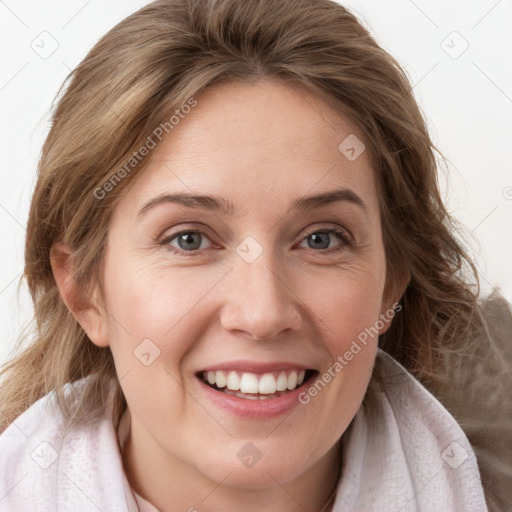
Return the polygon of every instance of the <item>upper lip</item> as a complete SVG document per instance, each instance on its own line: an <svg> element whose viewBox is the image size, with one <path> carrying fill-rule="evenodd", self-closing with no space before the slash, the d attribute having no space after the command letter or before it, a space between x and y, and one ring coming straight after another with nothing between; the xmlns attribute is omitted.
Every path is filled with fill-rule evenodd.
<svg viewBox="0 0 512 512"><path fill-rule="evenodd" d="M312 369L311 367L297 363L286 361L258 362L246 360L238 360L234 361L224 361L226 362L212 364L202 369L200 372L217 371L234 371L252 373L267 373L285 370L305 370Z"/></svg>

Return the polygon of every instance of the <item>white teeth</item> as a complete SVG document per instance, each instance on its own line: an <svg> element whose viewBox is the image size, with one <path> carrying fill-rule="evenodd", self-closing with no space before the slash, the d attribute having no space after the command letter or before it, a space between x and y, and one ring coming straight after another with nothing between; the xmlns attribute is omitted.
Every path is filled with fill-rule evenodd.
<svg viewBox="0 0 512 512"><path fill-rule="evenodd" d="M224 388L225 392L239 396L239 393L250 395L271 395L281 391L293 390L299 386L304 382L305 374L305 370L294 370L287 372L281 371L276 378L274 373L266 373L262 375L258 375L250 372L238 373L235 371L226 372L217 370L213 371L204 372L203 379L211 385L215 385L220 389Z"/></svg>
<svg viewBox="0 0 512 512"><path fill-rule="evenodd" d="M239 397L241 398L253 400L260 400L272 398L272 396L270 395L253 394L255 395L247 394L245 394L241 392L228 390L227 388L223 390L224 393Z"/></svg>
<svg viewBox="0 0 512 512"><path fill-rule="evenodd" d="M259 384L259 388L258 390L260 394L271 394L276 392L276 380L272 374L267 373L263 375L260 379Z"/></svg>
<svg viewBox="0 0 512 512"><path fill-rule="evenodd" d="M240 380L240 386L239 388L242 393L258 393L259 389L258 379L255 374L248 373L244 373Z"/></svg>
<svg viewBox="0 0 512 512"><path fill-rule="evenodd" d="M297 386L297 373L296 371L292 371L288 377L288 379L287 386L289 390L292 390L296 388Z"/></svg>
<svg viewBox="0 0 512 512"><path fill-rule="evenodd" d="M227 379L227 388L235 391L240 389L240 378L236 372L233 371L228 374Z"/></svg>
<svg viewBox="0 0 512 512"><path fill-rule="evenodd" d="M287 384L288 380L286 374L283 372L281 372L277 380L276 387L277 391L283 391L287 389Z"/></svg>
<svg viewBox="0 0 512 512"><path fill-rule="evenodd" d="M211 372L215 374L215 381L211 384L215 384L220 388L226 387L227 383L227 379L223 371L217 371L215 372Z"/></svg>

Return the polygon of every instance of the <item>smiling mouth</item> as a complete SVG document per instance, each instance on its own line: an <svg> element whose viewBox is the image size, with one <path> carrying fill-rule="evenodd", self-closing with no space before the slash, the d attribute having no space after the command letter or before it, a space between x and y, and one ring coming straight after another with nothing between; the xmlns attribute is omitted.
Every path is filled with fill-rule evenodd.
<svg viewBox="0 0 512 512"><path fill-rule="evenodd" d="M202 382L215 390L221 392L241 398L253 400L257 400L277 398L287 394L301 386L315 376L318 372L315 370L286 370L257 374L249 372L227 371L221 371L219 370L198 372L196 375Z"/></svg>

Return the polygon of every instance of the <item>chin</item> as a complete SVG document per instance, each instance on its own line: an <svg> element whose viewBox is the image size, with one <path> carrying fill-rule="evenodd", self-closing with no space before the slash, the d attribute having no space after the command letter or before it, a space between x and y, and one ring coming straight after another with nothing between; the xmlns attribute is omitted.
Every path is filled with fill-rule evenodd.
<svg viewBox="0 0 512 512"><path fill-rule="evenodd" d="M256 439L255 443L250 441L235 443L236 447L227 448L217 459L214 455L210 464L205 467L204 463L197 468L214 481L223 482L227 485L248 489L260 490L293 481L300 476L301 472L309 467L310 456L299 457L297 452L292 452L282 442L270 443L263 440L259 443ZM287 451L289 456L285 456Z"/></svg>

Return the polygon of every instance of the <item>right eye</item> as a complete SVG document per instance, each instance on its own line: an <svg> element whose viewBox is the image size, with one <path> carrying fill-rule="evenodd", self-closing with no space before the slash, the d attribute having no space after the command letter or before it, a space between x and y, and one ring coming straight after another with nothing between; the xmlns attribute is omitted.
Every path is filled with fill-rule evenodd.
<svg viewBox="0 0 512 512"><path fill-rule="evenodd" d="M172 253L183 256L187 254L191 256L197 255L199 251L205 249L201 239L208 239L205 234L200 231L194 230L183 230L168 236L159 243L169 249Z"/></svg>

